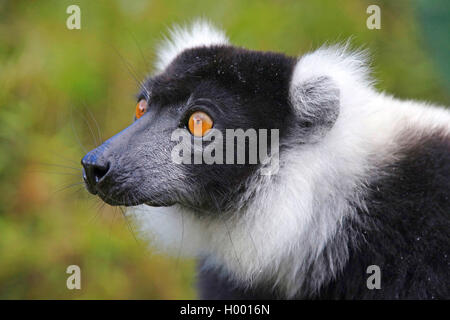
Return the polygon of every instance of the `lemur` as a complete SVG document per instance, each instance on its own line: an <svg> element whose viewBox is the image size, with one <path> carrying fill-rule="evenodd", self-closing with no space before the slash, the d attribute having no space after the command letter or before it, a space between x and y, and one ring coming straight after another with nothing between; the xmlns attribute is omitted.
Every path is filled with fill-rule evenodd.
<svg viewBox="0 0 450 320"><path fill-rule="evenodd" d="M450 299L450 112L442 107L420 102L400 100L374 89L365 51L352 51L345 45L325 46L297 58L278 53L249 50L231 45L225 33L208 22L198 21L186 27L175 27L157 50L156 71L143 82L138 95L135 120L131 125L90 152L82 160L83 176L87 189L111 205L127 206L127 214L137 227L141 236L163 251L197 257L198 261L197 283L202 299ZM279 168L275 174L261 174L264 163L180 163L173 160L173 149L179 143L171 138L173 131L180 130L190 137L190 142L202 140L201 150L209 144L202 139L213 129L223 132L228 129L278 129ZM378 288L368 288L368 266L378 266L381 278ZM193 126L200 123L200 130L194 135ZM248 140L244 146L248 154Z"/></svg>

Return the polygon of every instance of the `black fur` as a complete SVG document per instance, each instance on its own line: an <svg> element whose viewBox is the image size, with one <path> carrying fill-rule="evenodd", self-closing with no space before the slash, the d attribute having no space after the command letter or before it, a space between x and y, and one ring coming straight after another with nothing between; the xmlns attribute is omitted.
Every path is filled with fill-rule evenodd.
<svg viewBox="0 0 450 320"><path fill-rule="evenodd" d="M436 132L430 136L416 137L406 132L400 139L408 138L414 142L414 146L408 146L399 151L400 160L386 166L370 185L366 201L368 210L359 210L360 223L346 221L341 231L349 234L353 240L347 243L351 255L344 269L330 283L324 284L319 293L296 298L325 299L450 299L450 140L447 134ZM260 287L248 289L228 280L227 276L211 270L199 270L199 283L202 297L220 299L280 299L270 287ZM366 272L369 265L378 265L381 270L381 289L368 289L366 283L369 276Z"/></svg>
<svg viewBox="0 0 450 320"><path fill-rule="evenodd" d="M448 136L438 132L430 137L419 138L417 145L404 151L400 161L386 167L383 175L371 185L368 200L368 213L361 212L368 226L360 234L360 248L351 248L350 260L340 276L321 293L321 298L418 299L450 299L450 149L450 140ZM366 280L365 268L372 264L380 266L382 274L382 290L368 290L361 285ZM407 138L415 140L414 135L403 135L403 139Z"/></svg>

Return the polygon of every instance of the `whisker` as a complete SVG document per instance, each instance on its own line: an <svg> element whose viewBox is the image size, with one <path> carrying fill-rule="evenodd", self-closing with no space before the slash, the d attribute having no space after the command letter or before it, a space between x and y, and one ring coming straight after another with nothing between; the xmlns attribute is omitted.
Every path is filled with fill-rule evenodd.
<svg viewBox="0 0 450 320"><path fill-rule="evenodd" d="M63 187L64 188L61 188L53 192L52 195L53 195L64 190L83 184L83 182L76 182L78 183L73 183Z"/></svg>
<svg viewBox="0 0 450 320"><path fill-rule="evenodd" d="M114 223L117 218L117 210L113 210L113 214L114 213L111 217L109 224L109 237L111 237L111 234Z"/></svg>
<svg viewBox="0 0 450 320"><path fill-rule="evenodd" d="M77 174L78 173L68 172L60 172L52 171L34 170L26 170L26 172L37 173L54 174L63 175L67 175L81 177L81 172Z"/></svg>
<svg viewBox="0 0 450 320"><path fill-rule="evenodd" d="M241 269L242 270L243 270L241 262L239 258L233 241L231 235L231 233L225 220L226 219L221 219L225 226L226 227L228 236L231 244L233 248L233 250L235 254L236 259Z"/></svg>
<svg viewBox="0 0 450 320"><path fill-rule="evenodd" d="M85 153L87 153L87 149L85 148L81 142L81 141L76 131L74 126L73 115L73 106L71 106L71 112L70 114L71 118L70 122L71 124L72 130L79 145Z"/></svg>
<svg viewBox="0 0 450 320"><path fill-rule="evenodd" d="M53 154L61 159L61 160L68 161L78 166L79 164L80 166L80 162L79 161L75 161L75 160L64 157L61 155L57 154L53 152Z"/></svg>
<svg viewBox="0 0 450 320"><path fill-rule="evenodd" d="M181 213L181 217L182 229L180 243L177 255L175 266L175 270L177 270L179 266L179 262L181 255L184 239L184 227L185 229L184 222L184 213L182 209Z"/></svg>
<svg viewBox="0 0 450 320"><path fill-rule="evenodd" d="M89 132L90 132L94 145L94 146L98 146L98 144L97 140L95 136L92 128L89 121L88 120L85 115L81 114L82 117L85 123L87 124Z"/></svg>
<svg viewBox="0 0 450 320"><path fill-rule="evenodd" d="M130 64L120 53L113 45L110 45L111 47L122 60L122 61L133 79L135 80L137 84L142 90L146 92L147 96L147 99L150 95L150 94L143 84L143 82L138 80L138 76L133 70Z"/></svg>
<svg viewBox="0 0 450 320"><path fill-rule="evenodd" d="M132 235L138 245L141 245L137 238L135 234L135 232L132 227L127 218L124 209L121 207L123 206L120 206L118 207L121 212L126 224L128 229Z"/></svg>
<svg viewBox="0 0 450 320"><path fill-rule="evenodd" d="M246 232L249 236L254 249L258 258L259 264L261 266L263 266L260 255L255 242L251 233L250 229L246 220L244 220L246 230L248 231Z"/></svg>
<svg viewBox="0 0 450 320"><path fill-rule="evenodd" d="M147 71L150 71L150 67L149 65L148 60L145 56L139 45L138 41L135 36L131 31L132 30L128 30L128 32L131 36L139 52L146 67Z"/></svg>
<svg viewBox="0 0 450 320"><path fill-rule="evenodd" d="M85 188L80 185L79 187L74 190L74 191L69 194L72 195L79 193L77 194L84 194ZM81 193L82 192L84 193Z"/></svg>
<svg viewBox="0 0 450 320"><path fill-rule="evenodd" d="M87 110L90 116L93 120L95 124L97 129L97 133L99 144L101 144L103 140L102 138L101 131L100 127L96 119L93 114L88 107ZM86 103L85 104L86 106Z"/></svg>
<svg viewBox="0 0 450 320"><path fill-rule="evenodd" d="M80 167L75 167L63 165L58 164L46 163L39 162L34 164L45 166L53 166L63 168L72 169L78 171L82 170L81 169Z"/></svg>
<svg viewBox="0 0 450 320"><path fill-rule="evenodd" d="M92 204L91 205L90 207L92 210L95 205L95 214L90 218L88 223L92 224L96 222L101 217L102 213L101 209L106 205L106 203L97 198L96 199L97 201Z"/></svg>

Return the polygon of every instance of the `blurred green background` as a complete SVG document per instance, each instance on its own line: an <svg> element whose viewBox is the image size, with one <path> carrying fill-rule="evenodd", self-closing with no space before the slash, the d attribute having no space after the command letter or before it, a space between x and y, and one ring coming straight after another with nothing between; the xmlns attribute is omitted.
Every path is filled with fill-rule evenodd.
<svg viewBox="0 0 450 320"><path fill-rule="evenodd" d="M291 1L283 0L261 1L161 1L4 1L0 1L0 298L7 299L78 299L82 298L117 299L187 299L196 297L194 261L166 257L152 250L134 235L132 226L124 219L120 209L108 207L82 189L79 161L84 153L129 124L133 118L137 84L151 69L154 57L153 49L167 28L174 23L184 23L200 16L208 18L225 29L235 44L258 50L281 51L291 55L298 55L328 42L343 41L352 36L354 47L364 45L372 52L374 76L378 79L377 87L402 98L426 100L449 106L449 1ZM66 289L66 267L73 264L80 265L82 274L82 290ZM81 7L81 30L67 30L66 25L66 7L75 3ZM366 8L371 3L381 7L381 30L366 29Z"/></svg>

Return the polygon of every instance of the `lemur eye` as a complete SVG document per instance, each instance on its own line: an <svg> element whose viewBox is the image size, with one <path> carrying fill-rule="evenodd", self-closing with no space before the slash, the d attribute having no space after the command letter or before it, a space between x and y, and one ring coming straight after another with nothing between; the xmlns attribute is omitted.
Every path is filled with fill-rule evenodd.
<svg viewBox="0 0 450 320"><path fill-rule="evenodd" d="M146 112L148 108L148 104L146 100L145 99L141 99L137 104L136 106L136 110L135 115L138 120L145 112Z"/></svg>
<svg viewBox="0 0 450 320"><path fill-rule="evenodd" d="M200 137L204 136L213 126L213 121L209 115L204 112L200 111L197 111L192 114L189 119L188 124L189 131L195 136Z"/></svg>

